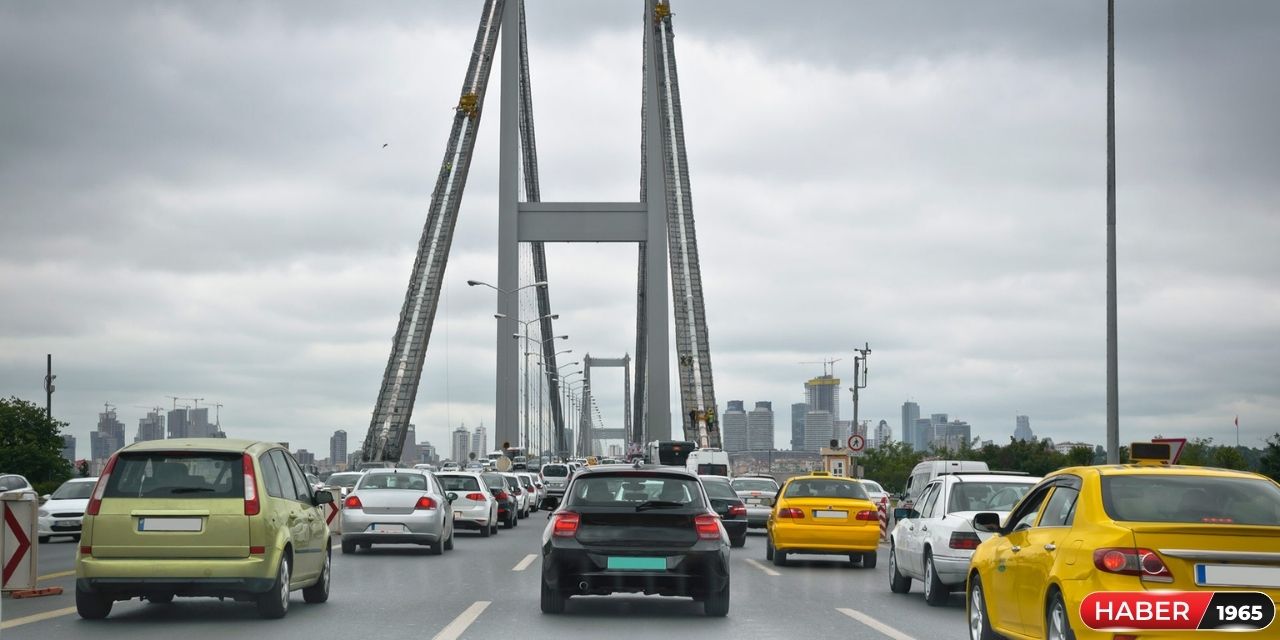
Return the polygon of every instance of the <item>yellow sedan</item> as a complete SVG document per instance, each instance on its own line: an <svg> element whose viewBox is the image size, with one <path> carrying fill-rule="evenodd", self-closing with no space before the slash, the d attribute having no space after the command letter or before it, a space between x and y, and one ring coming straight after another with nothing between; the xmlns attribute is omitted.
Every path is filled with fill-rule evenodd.
<svg viewBox="0 0 1280 640"><path fill-rule="evenodd" d="M851 562L860 562L864 568L875 568L880 534L878 512L860 483L853 479L833 476L823 472L790 478L779 492L767 524L766 558L778 566L785 566L788 554L798 553L805 554L847 555Z"/></svg>
<svg viewBox="0 0 1280 640"><path fill-rule="evenodd" d="M1258 474L1217 469L1162 464L1159 453L1138 464L1074 467L1051 473L1021 500L1003 524L994 512L974 515L975 527L996 534L981 544L973 554L967 582L967 613L971 640L991 640L997 637L1055 640L1117 638L1149 640L1190 637L1180 629L1206 628L1204 619L1193 616L1190 621L1169 620L1165 629L1155 629L1158 621L1105 617L1127 611L1117 600L1152 600L1208 601L1209 592L1233 592L1229 597L1259 597L1267 608L1280 598L1280 485ZM1241 637L1228 631L1201 631L1195 637ZM1266 595L1246 596L1238 592L1260 592Z"/></svg>

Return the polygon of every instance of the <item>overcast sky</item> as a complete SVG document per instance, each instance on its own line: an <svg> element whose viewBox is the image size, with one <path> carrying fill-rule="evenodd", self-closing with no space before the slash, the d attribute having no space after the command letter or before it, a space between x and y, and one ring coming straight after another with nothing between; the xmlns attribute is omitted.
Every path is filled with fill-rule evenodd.
<svg viewBox="0 0 1280 640"><path fill-rule="evenodd" d="M366 431L482 6L474 1L364 3L2 3L0 11L0 393L43 403L44 354L55 354L55 416L70 423L82 457L104 401L117 405L131 442L145 406L170 406L170 394L221 403L224 428L233 436L280 440L327 455L330 432L344 427L355 449ZM803 382L822 368L798 363L837 357L836 375L852 378L852 347L871 343L870 386L863 392L862 417L897 424L904 400L969 421L983 438L1007 441L1018 413L1028 414L1038 436L1105 442L1105 2L803 2L682 0L672 7L717 398L774 402L779 447L789 446L789 404L803 400ZM1255 446L1280 428L1280 89L1280 3L1122 0L1117 10L1119 349L1121 442L1163 434L1234 440L1233 417L1240 415L1241 443ZM543 200L635 200L639 186L641 2L530 0L527 9ZM498 98L496 67L414 417L420 438L446 449L449 425L493 422L493 293L464 282L495 279ZM548 245L551 294L566 348L608 357L634 351L634 245ZM596 383L619 391L598 398L607 426L621 426L621 372L601 370Z"/></svg>

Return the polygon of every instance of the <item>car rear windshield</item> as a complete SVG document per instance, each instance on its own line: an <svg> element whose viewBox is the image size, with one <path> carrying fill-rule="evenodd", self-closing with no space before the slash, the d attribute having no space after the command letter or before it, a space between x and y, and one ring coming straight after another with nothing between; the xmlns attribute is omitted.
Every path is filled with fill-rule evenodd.
<svg viewBox="0 0 1280 640"><path fill-rule="evenodd" d="M371 490L401 490L426 491L428 486L426 477L419 473L371 473L365 475L356 487L358 491Z"/></svg>
<svg viewBox="0 0 1280 640"><path fill-rule="evenodd" d="M125 498L244 498L243 454L215 452L138 452L120 454L104 489L104 497Z"/></svg>
<svg viewBox="0 0 1280 640"><path fill-rule="evenodd" d="M1104 509L1116 521L1143 522L1237 524L1280 526L1280 489L1273 483L1262 479L1192 475L1137 474L1103 476L1101 485Z"/></svg>
<svg viewBox="0 0 1280 640"><path fill-rule="evenodd" d="M697 465L696 472L700 475L709 475L728 476L728 466L720 464L701 463Z"/></svg>
<svg viewBox="0 0 1280 640"><path fill-rule="evenodd" d="M494 489L505 489L505 482L502 476L496 474L488 473L481 476L489 488Z"/></svg>
<svg viewBox="0 0 1280 640"><path fill-rule="evenodd" d="M350 488L355 486L363 474L359 473L341 473L330 476L326 482L329 486Z"/></svg>
<svg viewBox="0 0 1280 640"><path fill-rule="evenodd" d="M475 491L480 489L479 483L475 477L462 475L446 475L444 476L437 476L441 483L445 491Z"/></svg>
<svg viewBox="0 0 1280 640"><path fill-rule="evenodd" d="M565 465L555 464L553 465L545 465L542 469L542 475L545 477L566 477L568 474L568 469Z"/></svg>
<svg viewBox="0 0 1280 640"><path fill-rule="evenodd" d="M978 482L964 481L953 485L946 509L947 513L966 511L1011 511L1013 507L1034 485L1030 483Z"/></svg>
<svg viewBox="0 0 1280 640"><path fill-rule="evenodd" d="M865 480L860 481L864 486L864 488L877 493L883 493L884 489L877 483L873 481Z"/></svg>
<svg viewBox="0 0 1280 640"><path fill-rule="evenodd" d="M779 486L771 480L764 479L740 478L732 481L733 488L738 491L753 491L776 492Z"/></svg>
<svg viewBox="0 0 1280 640"><path fill-rule="evenodd" d="M567 504L572 507L635 507L647 502L682 505L702 502L697 480L687 477L660 475L630 474L626 475L598 475L577 479L572 485Z"/></svg>
<svg viewBox="0 0 1280 640"><path fill-rule="evenodd" d="M787 498L807 498L805 497L852 499L869 500L868 495L858 482L850 480L828 479L805 479L793 481L789 486L783 496Z"/></svg>
<svg viewBox="0 0 1280 640"><path fill-rule="evenodd" d="M731 499L738 499L738 496L728 481L724 480L710 479L703 479L702 482L708 496L712 498Z"/></svg>
<svg viewBox="0 0 1280 640"><path fill-rule="evenodd" d="M95 482L66 482L59 487L49 498L57 500L88 499L91 495L95 486Z"/></svg>
<svg viewBox="0 0 1280 640"><path fill-rule="evenodd" d="M23 477L15 475L8 475L4 476L0 476L0 491L10 491L10 490L27 488L29 486L27 482Z"/></svg>

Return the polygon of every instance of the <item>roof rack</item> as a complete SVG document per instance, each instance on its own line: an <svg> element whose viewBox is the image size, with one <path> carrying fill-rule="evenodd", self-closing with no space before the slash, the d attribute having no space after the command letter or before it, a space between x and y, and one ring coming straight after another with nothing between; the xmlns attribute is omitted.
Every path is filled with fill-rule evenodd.
<svg viewBox="0 0 1280 640"><path fill-rule="evenodd" d="M971 475L993 475L1016 476L1030 476L1029 472L1015 471L942 471L937 475L952 475L956 476Z"/></svg>

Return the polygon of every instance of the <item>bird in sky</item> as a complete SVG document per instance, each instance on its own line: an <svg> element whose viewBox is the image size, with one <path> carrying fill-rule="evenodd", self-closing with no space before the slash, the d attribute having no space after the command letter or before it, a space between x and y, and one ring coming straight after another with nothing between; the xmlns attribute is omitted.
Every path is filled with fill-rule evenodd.
<svg viewBox="0 0 1280 640"><path fill-rule="evenodd" d="M382 148L387 148L389 145L389 143L384 143L382 146Z"/></svg>

